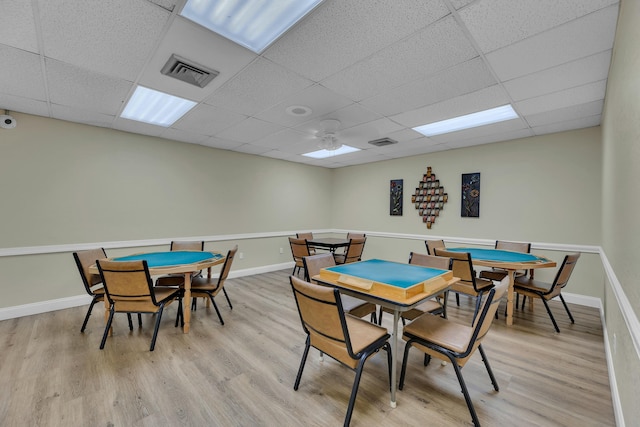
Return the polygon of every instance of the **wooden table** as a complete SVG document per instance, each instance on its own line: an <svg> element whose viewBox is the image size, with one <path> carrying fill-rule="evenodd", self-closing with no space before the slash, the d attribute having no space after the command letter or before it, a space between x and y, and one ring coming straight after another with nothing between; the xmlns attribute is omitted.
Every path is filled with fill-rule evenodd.
<svg viewBox="0 0 640 427"><path fill-rule="evenodd" d="M393 368L391 372L391 406L396 408L397 372L398 359L397 354L398 340L397 331L400 314L417 306L427 299L445 291L454 283L460 279L453 277L451 271L375 259L351 263L321 269L320 274L313 277L318 283L338 288L342 293L392 309L394 314L393 327L391 334L392 364Z"/></svg>
<svg viewBox="0 0 640 427"><path fill-rule="evenodd" d="M308 246L316 248L327 249L333 253L337 248L350 246L349 245L350 240L341 238L315 238L311 240L307 240Z"/></svg>
<svg viewBox="0 0 640 427"><path fill-rule="evenodd" d="M223 254L215 252L187 251L168 251L164 252L151 252L122 257L109 258L110 261L131 261L146 260L148 265L150 276L170 274L184 274L184 285L183 310L184 322L183 333L188 333L190 328L191 274L218 264L224 263L225 257ZM100 274L95 264L89 267L89 272L93 274ZM109 307L109 301L105 296L105 304L108 313ZM107 312L104 316L108 316Z"/></svg>
<svg viewBox="0 0 640 427"><path fill-rule="evenodd" d="M556 267L556 262L543 257L531 254L501 250L496 249L474 248L448 248L447 246L446 251L457 252L467 252L471 254L472 261L474 265L503 269L508 273L509 281L509 285L507 295L507 308L506 325L513 325L513 315L514 289L515 272L518 270L525 270Z"/></svg>

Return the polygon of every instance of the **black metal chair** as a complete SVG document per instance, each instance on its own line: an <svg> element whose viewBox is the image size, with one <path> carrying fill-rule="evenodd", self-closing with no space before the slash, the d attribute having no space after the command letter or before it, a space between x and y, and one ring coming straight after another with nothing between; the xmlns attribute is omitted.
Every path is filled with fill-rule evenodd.
<svg viewBox="0 0 640 427"><path fill-rule="evenodd" d="M403 328L403 338L406 342L399 384L399 389L403 389L406 373L409 350L414 347L425 353L425 366L429 364L431 356L446 361L450 361L453 366L468 408L475 426L480 426L480 424L463 377L461 370L476 350L479 350L495 391L499 391L499 387L492 371L481 343L489 330L501 299L509 286L509 278L505 278L487 293L483 303L475 315L471 326L456 323L442 317L425 314L416 319Z"/></svg>
<svg viewBox="0 0 640 427"><path fill-rule="evenodd" d="M536 297L541 299L557 333L561 332L547 302L556 296L559 297L570 319L571 323L575 323L574 319L561 293L562 289L566 286L580 255L579 253L566 255L560 268L557 273L553 282L549 283L533 279L533 278L524 276L515 278L514 289L518 294L523 294L522 309L524 306L526 297Z"/></svg>
<svg viewBox="0 0 640 427"><path fill-rule="evenodd" d="M89 273L88 268L97 262L95 260L107 258L106 253L103 248L74 252L73 256L81 277L86 291L92 298L90 305L84 319L81 329L81 333L84 332L93 308L96 303L104 301L105 292L100 275L93 274Z"/></svg>
<svg viewBox="0 0 640 427"><path fill-rule="evenodd" d="M322 354L326 354L351 369L356 373L343 426L349 426L364 365L369 357L384 348L387 353L388 370L389 378L391 377L391 352L388 340L390 336L385 328L352 316L346 316L341 302L340 293L337 289L310 283L302 280L290 275L290 281L304 331L307 335L304 351L293 389L298 390L301 378L310 347L318 349Z"/></svg>

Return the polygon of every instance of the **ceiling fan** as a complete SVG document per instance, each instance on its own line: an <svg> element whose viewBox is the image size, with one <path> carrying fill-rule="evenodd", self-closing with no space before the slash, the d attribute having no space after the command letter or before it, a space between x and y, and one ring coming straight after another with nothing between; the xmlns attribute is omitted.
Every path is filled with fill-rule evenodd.
<svg viewBox="0 0 640 427"><path fill-rule="evenodd" d="M319 138L318 146L323 149L330 151L336 150L342 147L343 144L339 141L336 134L341 124L340 120L334 119L321 120L320 124L321 130L317 132L316 136Z"/></svg>

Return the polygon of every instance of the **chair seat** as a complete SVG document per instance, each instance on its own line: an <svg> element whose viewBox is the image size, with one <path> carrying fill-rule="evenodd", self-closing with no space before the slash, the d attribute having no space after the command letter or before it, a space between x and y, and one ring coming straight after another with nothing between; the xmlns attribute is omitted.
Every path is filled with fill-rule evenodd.
<svg viewBox="0 0 640 427"><path fill-rule="evenodd" d="M484 270L478 273L480 278L486 279L494 281L500 281L508 275L507 270L495 269L493 270ZM526 271L522 270L517 270L515 273L515 277L521 277L526 275Z"/></svg>
<svg viewBox="0 0 640 427"><path fill-rule="evenodd" d="M514 284L514 288L518 290L527 290L536 293L544 294L549 292L553 286L553 283L549 283L540 281L533 279L524 277L520 278L516 278Z"/></svg>
<svg viewBox="0 0 640 427"><path fill-rule="evenodd" d="M385 338L388 334L387 329L351 315L346 315L345 318L351 341L352 349L356 354L359 353L371 345L371 343Z"/></svg>
<svg viewBox="0 0 640 427"><path fill-rule="evenodd" d="M465 293L463 294L473 295L477 296L479 292L476 292L471 282L463 281L461 280L451 286L451 291ZM480 278L476 278L476 286L479 291L483 291L489 289L493 286L493 281L486 279Z"/></svg>
<svg viewBox="0 0 640 427"><path fill-rule="evenodd" d="M363 317L372 313L375 313L376 309L376 305L372 303L364 301L360 299L346 295L341 294L341 299L343 307L344 312L352 315L356 317Z"/></svg>
<svg viewBox="0 0 640 427"><path fill-rule="evenodd" d="M429 299L418 306L414 308L404 312L400 313L401 317L407 320L413 320L422 315L426 313L435 314L439 314L444 311L444 307L437 300ZM393 314L394 310L383 306L381 310L387 313Z"/></svg>
<svg viewBox="0 0 640 427"><path fill-rule="evenodd" d="M200 291L203 292L211 292L221 289L219 285L219 279L217 278L197 277L192 280L191 285L191 291L192 293Z"/></svg>
<svg viewBox="0 0 640 427"><path fill-rule="evenodd" d="M403 331L403 338L409 334L442 347L458 353L462 353L466 350L471 338L473 331L472 327L452 322L439 316L435 316L430 314L424 314L416 319L405 327Z"/></svg>

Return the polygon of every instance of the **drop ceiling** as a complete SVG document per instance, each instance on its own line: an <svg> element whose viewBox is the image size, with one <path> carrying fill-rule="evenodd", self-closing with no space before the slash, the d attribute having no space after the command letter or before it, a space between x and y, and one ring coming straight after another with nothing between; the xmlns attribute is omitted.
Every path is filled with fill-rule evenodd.
<svg viewBox="0 0 640 427"><path fill-rule="evenodd" d="M351 0L326 0L259 55L179 16L185 0L4 0L0 17L0 114L7 110L168 139L329 168L341 167L600 125L618 12L618 1L610 0ZM118 117L138 84L198 102L196 107L167 129ZM506 104L512 104L520 118L492 125L427 138L411 129L416 126ZM173 53L220 73L202 89L162 74L161 70ZM319 160L301 156L317 149L322 120L335 118L341 122L336 137L344 144L362 149L358 152ZM399 143L376 148L367 141L390 137Z"/></svg>

